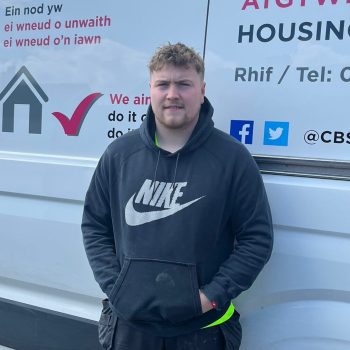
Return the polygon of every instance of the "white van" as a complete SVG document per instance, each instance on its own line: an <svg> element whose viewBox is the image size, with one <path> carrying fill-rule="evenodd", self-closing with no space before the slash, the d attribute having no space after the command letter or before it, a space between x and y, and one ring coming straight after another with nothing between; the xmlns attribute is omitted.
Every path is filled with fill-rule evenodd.
<svg viewBox="0 0 350 350"><path fill-rule="evenodd" d="M110 0L99 3L63 0L51 4L29 1L2 1L0 7L0 344L16 349L98 349L97 326L103 295L93 278L82 244L80 225L85 192L100 155L112 140L139 126L149 104L147 63L155 48L167 42L182 41L204 55L206 66L207 95L215 108L214 119L216 126L243 142L254 156L262 172L271 205L275 231L275 244L271 259L250 290L244 293L234 302L241 315L243 330L242 350L344 350L350 348L350 280L348 270L350 262L350 132L347 102L350 77L349 22L347 16L350 6L346 0L310 0L166 1L162 0L117 2Z"/></svg>

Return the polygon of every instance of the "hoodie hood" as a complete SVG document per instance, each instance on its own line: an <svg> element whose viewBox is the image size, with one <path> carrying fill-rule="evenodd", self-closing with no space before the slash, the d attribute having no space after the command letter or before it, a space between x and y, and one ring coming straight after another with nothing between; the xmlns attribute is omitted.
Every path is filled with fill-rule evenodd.
<svg viewBox="0 0 350 350"><path fill-rule="evenodd" d="M209 137L212 132L214 128L214 123L212 119L213 114L214 110L208 99L204 96L204 101L201 107L198 121L189 139L185 145L181 149L174 153L181 152L181 154L193 151L197 148ZM151 104L148 108L146 117L141 125L140 130L141 137L144 143L149 147L156 151L162 151L168 154L169 152L159 149L155 144L154 139L156 128L155 117Z"/></svg>

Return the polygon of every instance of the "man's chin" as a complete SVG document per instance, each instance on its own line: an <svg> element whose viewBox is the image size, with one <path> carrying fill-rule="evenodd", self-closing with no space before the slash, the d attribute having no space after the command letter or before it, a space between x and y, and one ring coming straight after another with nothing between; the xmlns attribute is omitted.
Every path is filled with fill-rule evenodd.
<svg viewBox="0 0 350 350"><path fill-rule="evenodd" d="M179 115L174 114L176 115L166 115L158 121L163 125L166 126L166 127L176 129L181 128L187 124L183 115Z"/></svg>
<svg viewBox="0 0 350 350"><path fill-rule="evenodd" d="M174 118L175 119L170 119L162 121L161 124L165 127L169 129L176 130L178 130L186 128L186 124L187 125L183 120L179 120Z"/></svg>
<svg viewBox="0 0 350 350"><path fill-rule="evenodd" d="M167 123L163 124L164 126L165 127L172 130L180 130L186 128L186 124L182 123L177 123L173 122L171 123Z"/></svg>

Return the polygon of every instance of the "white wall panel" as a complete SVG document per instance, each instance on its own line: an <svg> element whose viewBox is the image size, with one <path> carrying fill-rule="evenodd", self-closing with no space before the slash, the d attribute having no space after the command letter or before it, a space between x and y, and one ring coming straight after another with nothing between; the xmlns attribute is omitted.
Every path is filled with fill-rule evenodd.
<svg viewBox="0 0 350 350"><path fill-rule="evenodd" d="M236 302L242 315L243 337L242 350L263 350L267 349L280 350L329 350L339 350L348 349L350 345L348 326L350 322L350 280L348 276L350 265L350 219L346 212L350 205L350 183L346 182L271 176L265 176L265 182L271 204L275 227L275 242L272 256L267 265L250 290L242 294Z"/></svg>

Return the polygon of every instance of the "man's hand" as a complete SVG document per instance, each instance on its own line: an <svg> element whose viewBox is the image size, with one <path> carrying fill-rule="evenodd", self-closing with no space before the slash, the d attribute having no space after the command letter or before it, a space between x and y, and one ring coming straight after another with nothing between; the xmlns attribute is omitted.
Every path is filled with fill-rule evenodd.
<svg viewBox="0 0 350 350"><path fill-rule="evenodd" d="M199 289L200 300L201 302L202 312L204 313L212 309L213 309L212 303L209 300Z"/></svg>

